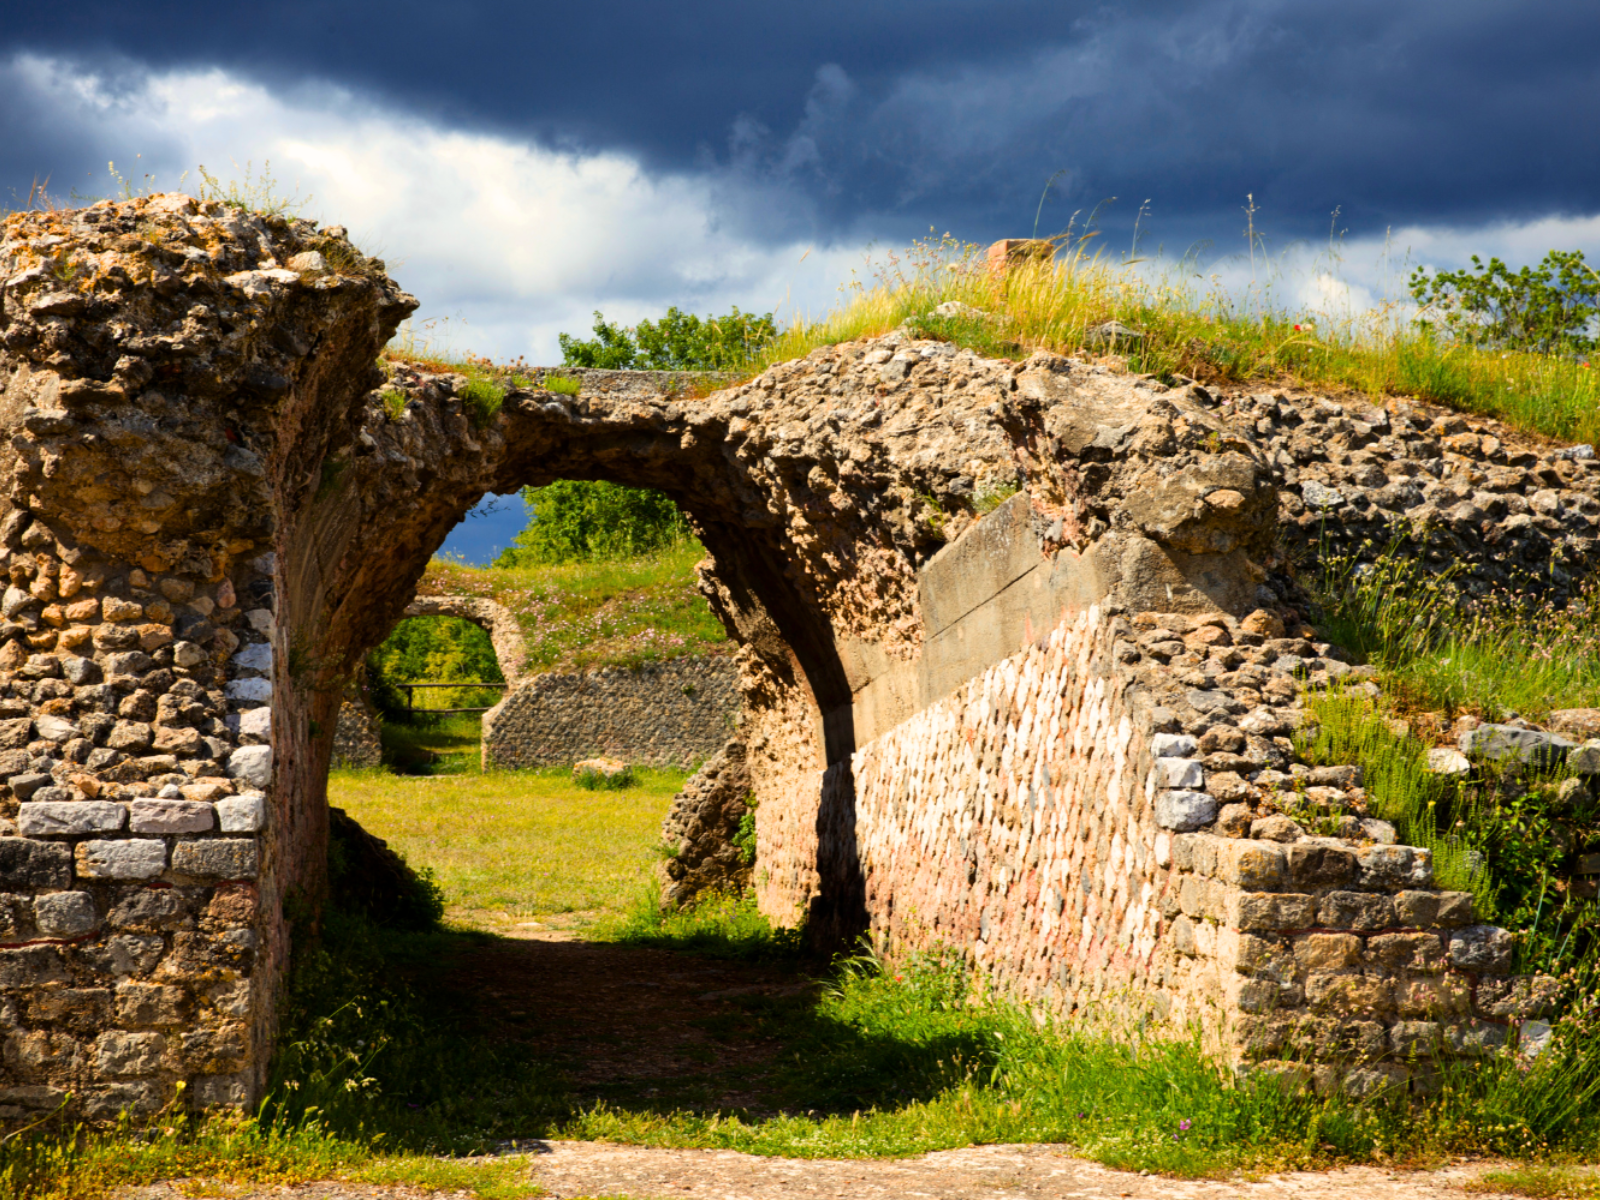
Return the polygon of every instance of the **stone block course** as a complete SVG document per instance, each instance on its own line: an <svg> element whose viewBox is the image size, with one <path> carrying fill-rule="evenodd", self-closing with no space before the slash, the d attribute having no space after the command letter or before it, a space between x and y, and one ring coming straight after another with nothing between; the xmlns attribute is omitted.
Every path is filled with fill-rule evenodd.
<svg viewBox="0 0 1600 1200"><path fill-rule="evenodd" d="M155 839L131 839L118 841L96 840L78 843L74 849L77 873L85 879L152 879L161 875L167 866L167 846L164 841Z"/></svg>
<svg viewBox="0 0 1600 1200"><path fill-rule="evenodd" d="M254 839L218 839L178 842L172 852L172 871L177 875L224 880L235 880L253 878L258 874L258 848Z"/></svg>
<svg viewBox="0 0 1600 1200"><path fill-rule="evenodd" d="M130 832L146 834L176 834L209 832L215 824L216 811L211 804L187 800L156 799L134 801L130 806Z"/></svg>
<svg viewBox="0 0 1600 1200"><path fill-rule="evenodd" d="M116 832L124 826L128 813L123 806L115 803L82 801L78 802L29 802L18 807L17 830L26 837L66 836Z"/></svg>

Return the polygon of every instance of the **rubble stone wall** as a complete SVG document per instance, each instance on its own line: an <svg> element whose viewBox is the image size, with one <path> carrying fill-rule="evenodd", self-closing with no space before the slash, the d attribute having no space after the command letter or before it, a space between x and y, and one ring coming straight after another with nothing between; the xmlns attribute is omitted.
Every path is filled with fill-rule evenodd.
<svg viewBox="0 0 1600 1200"><path fill-rule="evenodd" d="M676 658L629 668L604 668L586 672L538 674L507 694L505 699L484 715L482 751L485 767L510 768L570 764L587 758L608 756L639 765L687 767L716 755L735 729L740 710L736 668L728 656Z"/></svg>
<svg viewBox="0 0 1600 1200"><path fill-rule="evenodd" d="M317 436L295 437L310 412L334 422L374 384L373 355L408 309L408 299L358 254L348 275L329 272L322 254L347 244L316 227L169 195L63 213L12 214L0 233L0 420L7 432L0 466L0 570L8 582L0 612L0 1122L12 1123L57 1106L69 1091L89 1118L151 1113L171 1100L180 1081L195 1105L250 1103L262 1086L288 950L284 894L315 884L326 858L278 769L308 728L289 695L300 689L282 616L281 516L313 490L322 458Z"/></svg>
<svg viewBox="0 0 1600 1200"><path fill-rule="evenodd" d="M382 763L382 750L379 716L358 695L344 700L339 709L330 762L333 766L364 767L376 767Z"/></svg>

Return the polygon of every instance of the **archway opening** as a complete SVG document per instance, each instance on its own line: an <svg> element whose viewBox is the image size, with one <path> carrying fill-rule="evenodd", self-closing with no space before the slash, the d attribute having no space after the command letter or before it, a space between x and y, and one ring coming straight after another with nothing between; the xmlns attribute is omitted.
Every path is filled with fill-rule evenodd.
<svg viewBox="0 0 1600 1200"><path fill-rule="evenodd" d="M406 774L458 773L470 769L480 754L482 715L502 700L507 683L488 630L460 615L410 616L399 622L384 641L366 656L362 678L365 698L380 725L381 763L394 771Z"/></svg>
<svg viewBox="0 0 1600 1200"><path fill-rule="evenodd" d="M660 884L653 874L666 808L698 765L718 754L735 731L739 703L729 635L698 588L695 567L706 556L678 505L659 491L606 482L560 479L518 495L524 525L492 553L450 554L454 532L426 569L405 615L366 656L361 677L365 715L377 725L382 760L331 774L328 800L438 880L452 920L490 931L572 929L618 918ZM468 515L457 528L471 532L480 519Z"/></svg>

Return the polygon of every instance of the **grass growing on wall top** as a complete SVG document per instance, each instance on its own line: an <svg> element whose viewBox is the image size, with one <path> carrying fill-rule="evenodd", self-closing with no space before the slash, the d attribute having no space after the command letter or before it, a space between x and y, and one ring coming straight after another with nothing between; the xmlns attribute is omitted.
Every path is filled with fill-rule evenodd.
<svg viewBox="0 0 1600 1200"><path fill-rule="evenodd" d="M572 670L609 666L629 667L652 661L730 651L727 634L696 587L694 568L706 552L692 541L650 556L635 559L504 568L476 568L435 558L419 586L419 594L438 593L489 597L515 612L529 648L529 671Z"/></svg>
<svg viewBox="0 0 1600 1200"><path fill-rule="evenodd" d="M1407 395L1506 421L1521 428L1572 441L1600 442L1600 387L1587 361L1557 355L1481 349L1441 340L1385 311L1355 320L1300 314L1269 304L1261 292L1248 308L1181 265L1156 280L1082 252L1083 242L1065 244L1055 260L1024 259L999 272L989 271L980 248L947 237L916 242L905 255L892 255L878 268L873 284L850 289L847 301L822 320L791 325L752 365L752 370L800 357L815 347L882 333L952 300L989 314L993 320L922 320L927 331L992 354L1014 344L1018 356L1037 348L1063 353L1107 350L1089 345L1089 331L1113 319L1143 335L1140 340L1112 346L1133 372L1188 375L1208 382L1247 384L1255 381L1360 390L1370 396Z"/></svg>
<svg viewBox="0 0 1600 1200"><path fill-rule="evenodd" d="M1533 601L1525 594L1495 592L1476 597L1460 586L1455 569L1430 570L1421 551L1397 544L1363 562L1353 555L1325 557L1315 584L1321 607L1317 622L1325 637L1381 667L1387 688L1408 711L1438 710L1451 717L1466 711L1495 721L1514 715L1540 721L1555 709L1600 706L1600 579L1580 582L1576 601L1561 608Z"/></svg>

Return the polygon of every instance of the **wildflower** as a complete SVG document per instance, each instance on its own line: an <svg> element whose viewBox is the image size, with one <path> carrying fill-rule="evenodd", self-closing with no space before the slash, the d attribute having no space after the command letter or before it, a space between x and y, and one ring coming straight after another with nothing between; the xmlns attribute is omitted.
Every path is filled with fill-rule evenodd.
<svg viewBox="0 0 1600 1200"><path fill-rule="evenodd" d="M1181 1132L1187 1132L1191 1127L1191 1122L1187 1119L1181 1119L1178 1127Z"/></svg>

